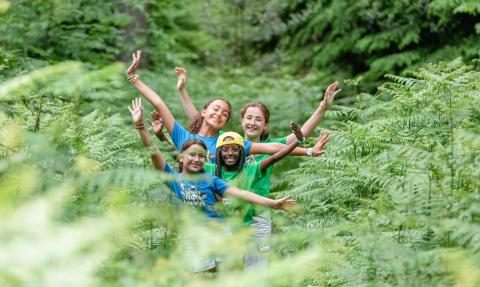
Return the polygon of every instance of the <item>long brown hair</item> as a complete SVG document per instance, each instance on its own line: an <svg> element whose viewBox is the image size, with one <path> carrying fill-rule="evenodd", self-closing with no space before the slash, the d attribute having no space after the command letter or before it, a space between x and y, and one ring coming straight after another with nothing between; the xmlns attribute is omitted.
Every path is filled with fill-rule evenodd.
<svg viewBox="0 0 480 287"><path fill-rule="evenodd" d="M186 150L191 146L196 144L202 146L207 152L208 150L205 143L201 140L196 138L193 138L188 140L183 143L181 151L182 153ZM181 161L179 164L179 172L182 172L183 170L183 164ZM204 169L202 169L202 172L204 172Z"/></svg>
<svg viewBox="0 0 480 287"><path fill-rule="evenodd" d="M190 121L189 126L190 133L194 134L198 134L203 122L203 118L200 112L198 114L194 116L194 118ZM207 109L211 103L217 100L220 100L226 103L228 103L227 104L229 108L227 122L228 123L231 118L232 114L232 107L229 101L219 98L214 98L206 103L203 108L203 109Z"/></svg>
<svg viewBox="0 0 480 287"><path fill-rule="evenodd" d="M262 103L260 102L250 102L252 103L248 103L243 106L240 112L241 118L243 119L248 108L253 107L259 108L262 112L264 116L266 124L268 124L270 115L268 108ZM260 136L260 140L266 140L269 136L268 130L264 129L266 130L263 130L261 135Z"/></svg>

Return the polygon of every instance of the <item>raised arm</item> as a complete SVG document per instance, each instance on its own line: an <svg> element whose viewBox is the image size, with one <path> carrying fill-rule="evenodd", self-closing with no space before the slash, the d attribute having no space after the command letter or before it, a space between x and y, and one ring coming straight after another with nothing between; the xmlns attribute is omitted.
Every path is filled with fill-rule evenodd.
<svg viewBox="0 0 480 287"><path fill-rule="evenodd" d="M260 166L262 171L265 171L267 168L283 158L289 154L299 143L304 141L304 137L301 131L301 130L296 123L292 122L290 122L290 127L292 131L292 133L296 136L296 140L281 149L277 152L271 156L264 159L260 162Z"/></svg>
<svg viewBox="0 0 480 287"><path fill-rule="evenodd" d="M129 81L155 108L160 114L164 121L165 127L170 134L172 133L174 125L175 120L172 114L165 103L158 94L140 80L139 76L135 73L138 66L140 62L141 56L141 51L137 49L137 52L133 54L133 60L131 65L127 70L127 77Z"/></svg>
<svg viewBox="0 0 480 287"><path fill-rule="evenodd" d="M137 98L132 101L132 108L128 107L129 111L130 111L137 130L140 137L144 146L149 150L152 162L156 170L164 171L166 163L165 159L157 148L152 142L151 134L146 130L145 125L143 119L143 109L141 105L141 98Z"/></svg>
<svg viewBox="0 0 480 287"><path fill-rule="evenodd" d="M192 121L199 112L193 104L186 89L187 72L184 68L180 67L175 67L175 71L178 76L177 87L177 91L179 92L182 104L187 117L189 121Z"/></svg>
<svg viewBox="0 0 480 287"><path fill-rule="evenodd" d="M234 187L229 187L225 192L226 195L231 195L245 200L251 203L264 206L282 210L287 211L289 207L290 207L296 204L295 200L291 199L287 196L280 199L274 200L256 194L251 192Z"/></svg>
<svg viewBox="0 0 480 287"><path fill-rule="evenodd" d="M335 96L342 90L337 88L339 84L337 80L334 83L330 84L327 88L323 99L320 103L319 107L317 109L303 125L301 130L305 137L309 137L313 132L320 122L320 121L324 116L328 108L332 103ZM297 139L293 133L286 137L286 144L288 144L293 142Z"/></svg>

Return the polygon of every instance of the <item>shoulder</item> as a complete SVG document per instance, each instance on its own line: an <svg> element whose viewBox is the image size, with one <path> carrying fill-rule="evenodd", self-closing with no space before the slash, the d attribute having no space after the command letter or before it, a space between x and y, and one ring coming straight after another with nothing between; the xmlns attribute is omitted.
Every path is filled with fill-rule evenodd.
<svg viewBox="0 0 480 287"><path fill-rule="evenodd" d="M209 174L215 174L216 168L216 164L210 163L205 163L204 168L205 172Z"/></svg>

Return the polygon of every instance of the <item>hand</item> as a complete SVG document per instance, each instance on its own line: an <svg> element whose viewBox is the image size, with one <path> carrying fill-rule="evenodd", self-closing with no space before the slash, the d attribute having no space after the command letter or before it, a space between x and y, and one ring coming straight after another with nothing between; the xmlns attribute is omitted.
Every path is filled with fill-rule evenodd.
<svg viewBox="0 0 480 287"><path fill-rule="evenodd" d="M180 67L176 67L175 70L176 74L178 75L177 88L178 91L182 91L185 88L187 76L187 72L184 68Z"/></svg>
<svg viewBox="0 0 480 287"><path fill-rule="evenodd" d="M273 200L274 202L272 206L272 208L281 210L286 211L293 206L296 205L296 201L293 199L291 199L287 196L280 199L274 200Z"/></svg>
<svg viewBox="0 0 480 287"><path fill-rule="evenodd" d="M136 99L132 100L132 108L128 107L129 110L132 116L132 118L136 125L140 125L143 124L143 109L141 103L141 99L139 98L134 98Z"/></svg>
<svg viewBox="0 0 480 287"><path fill-rule="evenodd" d="M136 70L140 62L141 56L141 51L139 50L137 50L136 53L134 53L132 54L133 58L132 63L127 70L127 76L130 76L135 75Z"/></svg>
<svg viewBox="0 0 480 287"><path fill-rule="evenodd" d="M318 138L316 143L314 147L312 149L312 155L313 157L317 157L321 155L325 152L324 147L328 141L329 137L329 133L326 131L324 131Z"/></svg>
<svg viewBox="0 0 480 287"><path fill-rule="evenodd" d="M296 137L298 141L304 141L305 138L300 128L295 122L291 121L290 123L290 127L292 131L292 132Z"/></svg>
<svg viewBox="0 0 480 287"><path fill-rule="evenodd" d="M151 123L154 133L157 134L160 132L162 132L163 126L164 128L163 120L160 116L160 114L156 111L152 111L151 113L152 121Z"/></svg>
<svg viewBox="0 0 480 287"><path fill-rule="evenodd" d="M329 85L326 90L325 93L324 97L320 104L320 107L324 108L323 109L327 108L331 105L333 101L335 96L342 90L337 88L339 84L338 81L335 81L335 82Z"/></svg>

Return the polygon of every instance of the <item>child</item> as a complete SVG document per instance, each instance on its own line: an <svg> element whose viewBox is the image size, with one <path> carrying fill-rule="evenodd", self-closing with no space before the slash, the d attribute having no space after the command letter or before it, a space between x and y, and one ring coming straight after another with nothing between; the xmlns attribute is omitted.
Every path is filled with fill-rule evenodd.
<svg viewBox="0 0 480 287"><path fill-rule="evenodd" d="M190 139L195 138L203 140L211 154L215 155L215 146L221 129L223 129L230 119L232 112L231 106L229 102L223 99L214 99L209 101L192 121L190 127L190 132L181 126L175 119L168 107L159 95L144 83L137 74L135 74L137 68L140 63L141 56L141 52L137 51L133 56L133 62L127 70L127 79L155 108L163 119L166 129L170 135L175 147L180 150L184 142ZM245 145L246 155L253 154L273 154L286 145L279 143L252 143L246 140ZM302 148L298 148L291 152L294 155L307 155L307 149ZM215 158L213 157L208 160L215 163Z"/></svg>

